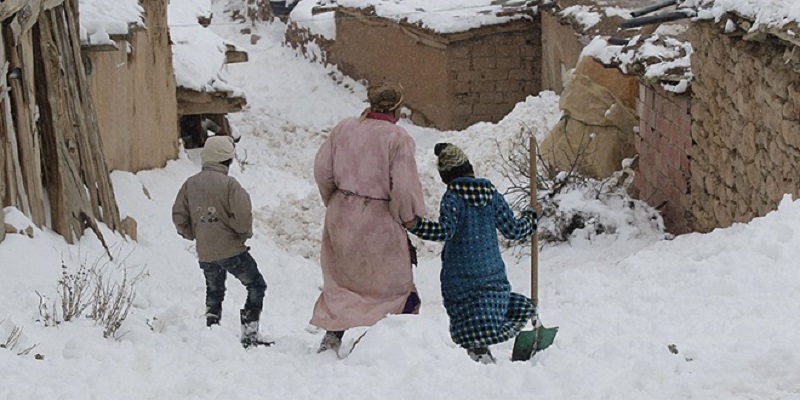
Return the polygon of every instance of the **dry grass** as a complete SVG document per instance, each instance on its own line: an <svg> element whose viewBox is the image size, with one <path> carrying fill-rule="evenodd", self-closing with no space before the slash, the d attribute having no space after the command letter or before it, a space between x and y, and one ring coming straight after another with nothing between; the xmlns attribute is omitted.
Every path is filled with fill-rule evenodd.
<svg viewBox="0 0 800 400"><path fill-rule="evenodd" d="M125 264L131 252L122 257L113 258L109 255L103 254L90 264L83 260L76 269L71 269L62 260L61 275L57 283L56 296L53 300L38 292L40 321L46 326L53 326L83 317L88 317L104 328L103 333L104 337L117 337L118 331L129 314L136 296L136 285L148 276L144 267L129 267Z"/></svg>

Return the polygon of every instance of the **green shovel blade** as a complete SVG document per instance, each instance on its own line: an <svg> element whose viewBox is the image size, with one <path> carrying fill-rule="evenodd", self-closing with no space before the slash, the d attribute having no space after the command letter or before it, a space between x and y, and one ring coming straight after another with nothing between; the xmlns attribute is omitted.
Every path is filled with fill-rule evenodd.
<svg viewBox="0 0 800 400"><path fill-rule="evenodd" d="M512 353L512 361L524 361L528 360L537 352L548 348L553 342L558 331L558 327L547 328L543 327L538 327L533 330L520 332L514 341L514 345Z"/></svg>

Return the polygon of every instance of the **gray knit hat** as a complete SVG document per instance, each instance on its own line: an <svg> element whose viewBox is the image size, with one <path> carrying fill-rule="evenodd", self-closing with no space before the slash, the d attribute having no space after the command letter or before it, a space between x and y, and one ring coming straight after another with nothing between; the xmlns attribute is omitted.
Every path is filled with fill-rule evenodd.
<svg viewBox="0 0 800 400"><path fill-rule="evenodd" d="M203 163L214 162L220 163L229 159L233 159L235 155L234 142L233 138L230 136L212 136L207 139L204 147L201 153L201 158Z"/></svg>

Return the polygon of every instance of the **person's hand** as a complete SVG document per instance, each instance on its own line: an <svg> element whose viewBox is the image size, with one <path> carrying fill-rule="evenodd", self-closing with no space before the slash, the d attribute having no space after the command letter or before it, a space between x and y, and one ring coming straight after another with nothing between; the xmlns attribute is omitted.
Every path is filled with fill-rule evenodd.
<svg viewBox="0 0 800 400"><path fill-rule="evenodd" d="M416 225L417 219L419 217L415 217L415 218L409 221L404 222L403 225L406 229L410 229L414 227Z"/></svg>
<svg viewBox="0 0 800 400"><path fill-rule="evenodd" d="M538 218L539 212L534 208L527 208L521 212L522 216L529 218L529 219L535 223L538 222Z"/></svg>

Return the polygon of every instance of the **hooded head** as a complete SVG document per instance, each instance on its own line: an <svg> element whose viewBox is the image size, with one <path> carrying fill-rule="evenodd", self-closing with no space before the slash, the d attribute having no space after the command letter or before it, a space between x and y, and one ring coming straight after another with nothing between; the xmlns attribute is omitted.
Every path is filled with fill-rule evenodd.
<svg viewBox="0 0 800 400"><path fill-rule="evenodd" d="M438 157L437 166L440 176L444 183L448 184L454 179L467 176L471 177L474 176L474 170L465 153L459 148L453 144L449 143L437 143L434 148L434 154Z"/></svg>
<svg viewBox="0 0 800 400"><path fill-rule="evenodd" d="M204 147L201 153L201 157L203 164L211 162L220 163L233 159L235 155L234 144L233 138L229 136L212 136L207 139Z"/></svg>
<svg viewBox="0 0 800 400"><path fill-rule="evenodd" d="M397 83L389 83L386 82L369 86L367 93L370 106L370 111L381 113L390 113L396 110L403 102L403 86Z"/></svg>

